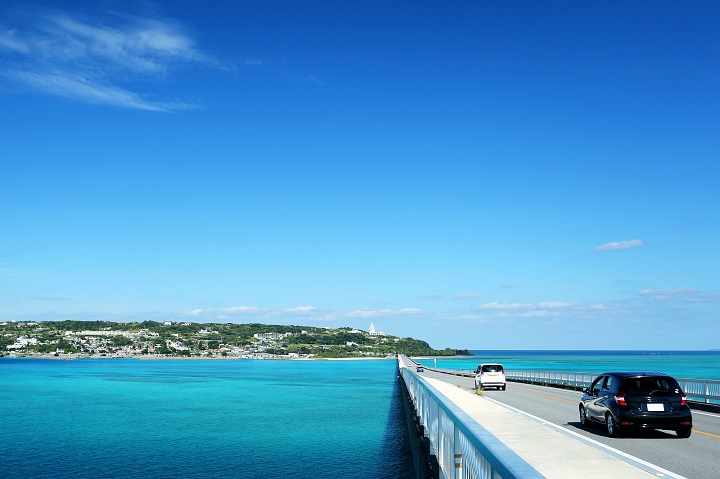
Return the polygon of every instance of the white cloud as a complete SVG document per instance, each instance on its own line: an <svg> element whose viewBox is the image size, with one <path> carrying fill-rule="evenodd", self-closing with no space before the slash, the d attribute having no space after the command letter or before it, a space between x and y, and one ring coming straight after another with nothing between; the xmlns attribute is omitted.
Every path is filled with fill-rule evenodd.
<svg viewBox="0 0 720 479"><path fill-rule="evenodd" d="M574 320L580 318L593 318L607 314L612 309L603 304L587 305L581 303L577 303L557 301L547 301L534 304L526 303L509 303L493 302L482 305L477 308L483 318L490 320L498 319L527 318L542 318L542 317Z"/></svg>
<svg viewBox="0 0 720 479"><path fill-rule="evenodd" d="M372 317L380 315L384 315L392 313L392 311L387 309L377 310L379 309L370 309L364 308L347 313L347 316L352 317L356 317L365 318Z"/></svg>
<svg viewBox="0 0 720 479"><path fill-rule="evenodd" d="M316 310L317 309L313 306L297 306L299 307L288 308L283 311L288 312L292 312L290 313L297 312L308 312Z"/></svg>
<svg viewBox="0 0 720 479"><path fill-rule="evenodd" d="M15 79L27 85L48 93L69 98L76 98L91 103L103 104L143 110L163 112L167 111L193 109L192 105L184 103L172 102L150 102L135 93L109 85L101 84L99 80L83 78L77 75L70 76L45 72L39 73L16 70L12 70L5 73L6 77Z"/></svg>
<svg viewBox="0 0 720 479"><path fill-rule="evenodd" d="M566 308L574 305L572 304L574 303L560 302L556 301L554 302L542 302L538 303L538 307L542 309L553 309Z"/></svg>
<svg viewBox="0 0 720 479"><path fill-rule="evenodd" d="M202 309L195 309L186 313L186 314L191 315L198 315L204 312L203 311Z"/></svg>
<svg viewBox="0 0 720 479"><path fill-rule="evenodd" d="M480 308L487 309L524 309L533 308L533 304L511 303L506 303L492 302L490 303L486 303L480 306Z"/></svg>
<svg viewBox="0 0 720 479"><path fill-rule="evenodd" d="M17 53L25 54L30 53L30 48L23 42L16 37L16 31L10 30L1 35L0 36L0 46L4 47Z"/></svg>
<svg viewBox="0 0 720 479"><path fill-rule="evenodd" d="M5 65L4 77L31 89L48 94L81 100L86 102L153 111L171 111L194 108L192 103L154 99L149 95L137 92L137 82L147 79L167 78L174 69L194 67L222 68L219 64L196 48L194 41L176 21L160 18L145 18L107 14L103 17L81 17L67 14L33 15L34 23L0 33L0 59Z"/></svg>
<svg viewBox="0 0 720 479"><path fill-rule="evenodd" d="M397 311L389 309L379 309L363 308L347 313L346 316L349 317L353 317L366 318L379 316L402 315L407 315L418 314L422 312L422 310L418 308L403 308Z"/></svg>
<svg viewBox="0 0 720 479"><path fill-rule="evenodd" d="M671 288L667 289L647 289L641 290L638 294L648 301L655 302L681 302L692 303L713 302L720 301L720 294L714 293L704 293L692 288Z"/></svg>
<svg viewBox="0 0 720 479"><path fill-rule="evenodd" d="M629 241L611 242L607 243L597 247L593 250L600 251L619 250L639 247L644 246L644 242L640 240L627 240Z"/></svg>
<svg viewBox="0 0 720 479"><path fill-rule="evenodd" d="M314 75L312 74L304 74L302 75L295 75L295 80L300 83L304 83L313 84L321 86L325 86L325 83Z"/></svg>
<svg viewBox="0 0 720 479"><path fill-rule="evenodd" d="M674 288L672 289L645 289L640 291L639 294L645 296L656 296L660 295L665 296L672 296L684 294L693 293L697 291L692 288Z"/></svg>
<svg viewBox="0 0 720 479"><path fill-rule="evenodd" d="M519 313L518 316L521 317L543 317L551 315L552 313L548 311L544 310L535 310L531 311L528 311Z"/></svg>

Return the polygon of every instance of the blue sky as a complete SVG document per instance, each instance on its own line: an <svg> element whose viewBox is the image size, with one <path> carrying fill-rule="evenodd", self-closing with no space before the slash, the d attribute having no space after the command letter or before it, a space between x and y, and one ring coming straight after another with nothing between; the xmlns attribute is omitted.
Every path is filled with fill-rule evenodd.
<svg viewBox="0 0 720 479"><path fill-rule="evenodd" d="M720 41L715 20L720 12L717 2L636 1L632 2L214 2L9 2L0 7L0 320L66 320L259 322L368 329L371 322L388 334L425 339L435 348L509 349L720 349L720 187Z"/></svg>

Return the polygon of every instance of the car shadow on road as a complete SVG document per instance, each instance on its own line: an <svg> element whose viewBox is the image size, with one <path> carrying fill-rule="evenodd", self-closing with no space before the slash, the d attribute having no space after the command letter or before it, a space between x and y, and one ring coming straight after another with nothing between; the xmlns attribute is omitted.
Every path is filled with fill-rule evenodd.
<svg viewBox="0 0 720 479"><path fill-rule="evenodd" d="M636 429L629 429L627 430L623 430L622 435L617 439L676 439L677 437L676 433L670 430ZM604 425L598 423L588 426L584 426L578 421L566 422L566 425L569 429L573 429L579 432L584 431L597 436L602 437L611 438Z"/></svg>

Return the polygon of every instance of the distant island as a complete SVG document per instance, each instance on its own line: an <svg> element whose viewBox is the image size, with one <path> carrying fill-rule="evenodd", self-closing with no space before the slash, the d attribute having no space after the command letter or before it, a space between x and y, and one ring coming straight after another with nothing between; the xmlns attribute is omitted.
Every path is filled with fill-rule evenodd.
<svg viewBox="0 0 720 479"><path fill-rule="evenodd" d="M259 324L170 322L50 321L36 322L0 322L0 357L38 357L66 359L111 357L116 358L280 359L315 358L378 358L392 356L396 354L432 356L472 356L468 350L447 348L442 350L432 349L427 342L411 338L401 338L375 331L373 324L368 332L348 327L337 328Z"/></svg>

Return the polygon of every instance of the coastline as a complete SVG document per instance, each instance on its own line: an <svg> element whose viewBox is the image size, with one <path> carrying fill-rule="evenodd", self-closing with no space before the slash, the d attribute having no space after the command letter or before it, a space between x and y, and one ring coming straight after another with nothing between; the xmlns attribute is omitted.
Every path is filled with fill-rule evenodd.
<svg viewBox="0 0 720 479"><path fill-rule="evenodd" d="M0 359L7 359L30 360L34 359L64 361L70 361L87 359L102 360L114 360L123 359L147 361L187 360L214 361L255 361L259 360L276 361L317 361L321 360L332 361L337 361L396 360L396 356L378 357L348 357L336 358L314 357L287 357L283 356L267 357L236 357L182 356L155 356L151 355L135 356L86 356L64 355L45 354L43 355L21 356L0 356Z"/></svg>

